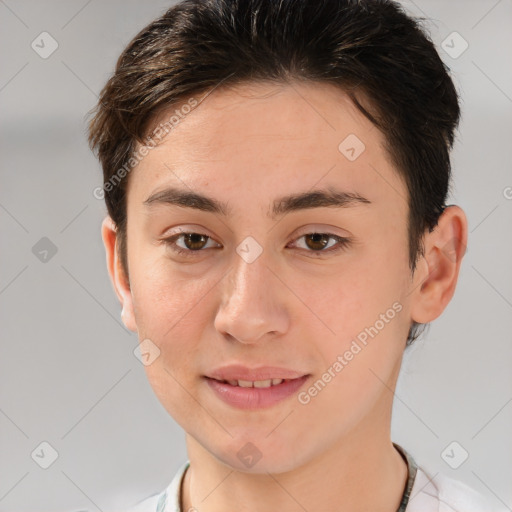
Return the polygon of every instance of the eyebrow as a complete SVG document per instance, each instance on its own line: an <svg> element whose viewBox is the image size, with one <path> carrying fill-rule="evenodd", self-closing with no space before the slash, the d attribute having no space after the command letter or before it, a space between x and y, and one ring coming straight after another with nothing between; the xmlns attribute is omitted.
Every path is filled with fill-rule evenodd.
<svg viewBox="0 0 512 512"><path fill-rule="evenodd" d="M273 219L290 212L323 207L345 208L360 205L371 204L370 200L356 193L338 190L332 187L321 189L288 195L274 200L272 208L267 215ZM222 215L226 217L232 215L232 210L228 204L205 195L178 188L167 188L150 195L143 203L147 207L160 204L179 206Z"/></svg>

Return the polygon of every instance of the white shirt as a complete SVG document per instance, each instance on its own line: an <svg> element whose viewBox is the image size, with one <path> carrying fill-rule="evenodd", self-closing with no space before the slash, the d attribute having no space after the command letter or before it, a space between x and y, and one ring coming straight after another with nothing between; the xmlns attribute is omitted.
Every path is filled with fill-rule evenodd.
<svg viewBox="0 0 512 512"><path fill-rule="evenodd" d="M401 447L393 443L405 458L409 469L409 477L403 497L404 504L398 512L505 512L510 510L505 507L497 508L491 505L487 498L474 489L459 481L440 473L433 477L416 465L414 459ZM180 510L180 492L182 479L189 464L188 460L179 469L166 489L145 499L127 512L190 512ZM193 508L191 512L196 512Z"/></svg>

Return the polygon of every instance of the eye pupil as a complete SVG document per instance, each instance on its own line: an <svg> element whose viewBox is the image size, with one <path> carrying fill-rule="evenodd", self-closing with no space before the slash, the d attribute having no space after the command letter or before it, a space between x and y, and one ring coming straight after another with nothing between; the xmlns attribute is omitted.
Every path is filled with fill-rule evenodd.
<svg viewBox="0 0 512 512"><path fill-rule="evenodd" d="M187 233L189 234L185 234L185 244L189 250L197 250L202 248L206 242L207 236L201 234L195 233ZM195 243L199 243L200 247L194 247Z"/></svg>
<svg viewBox="0 0 512 512"><path fill-rule="evenodd" d="M305 240L306 238L306 244L307 244L309 248L318 250L323 248L328 244L328 240L330 237L329 235L318 233L314 233L312 234L306 235ZM307 242L312 239L313 240L313 244L318 244L320 241L320 246L316 245L311 246L311 244Z"/></svg>

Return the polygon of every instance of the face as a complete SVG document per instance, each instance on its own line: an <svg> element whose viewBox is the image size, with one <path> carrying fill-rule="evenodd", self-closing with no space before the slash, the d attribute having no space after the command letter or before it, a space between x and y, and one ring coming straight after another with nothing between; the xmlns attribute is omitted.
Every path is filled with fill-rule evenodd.
<svg viewBox="0 0 512 512"><path fill-rule="evenodd" d="M327 84L283 86L256 84L216 90L174 126L170 134L129 173L127 242L130 288L121 289L126 325L159 348L159 356L144 369L162 405L193 439L223 463L243 471L285 471L307 462L358 431L368 436L376 429L384 429L396 379L410 324L414 285L408 263L406 189L385 152L383 135L356 109L344 93ZM265 366L280 367L308 376L301 386L282 400L259 407L241 407L225 402L204 377L231 363L254 368ZM164 194L169 188L214 199L220 205L217 212L203 202L201 209L175 204L177 195ZM250 469L239 456L240 449L261 454L261 462ZM318 194L302 201L283 199L316 191L326 195L327 200ZM366 199L334 204L344 193Z"/></svg>

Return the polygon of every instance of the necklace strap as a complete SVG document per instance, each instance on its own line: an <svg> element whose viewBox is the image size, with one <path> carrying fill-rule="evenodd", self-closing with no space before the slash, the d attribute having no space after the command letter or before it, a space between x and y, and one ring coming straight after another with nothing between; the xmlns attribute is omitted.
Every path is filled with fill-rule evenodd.
<svg viewBox="0 0 512 512"><path fill-rule="evenodd" d="M404 490L400 504L397 512L406 512L406 509L413 486L417 472L418 467L414 459L404 448L397 444L393 443L394 446L400 454L406 463L408 468L408 478Z"/></svg>

